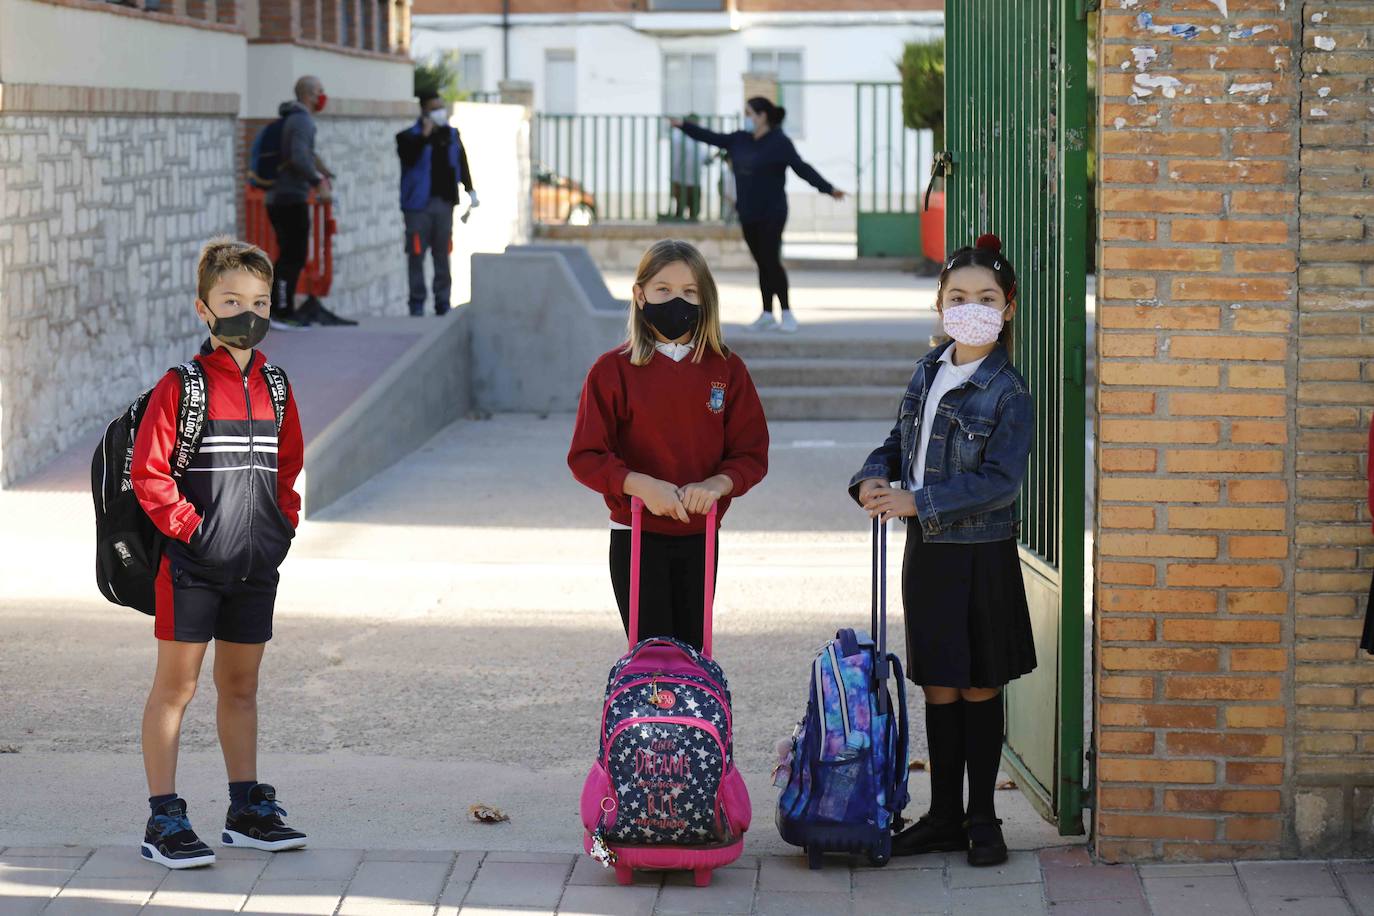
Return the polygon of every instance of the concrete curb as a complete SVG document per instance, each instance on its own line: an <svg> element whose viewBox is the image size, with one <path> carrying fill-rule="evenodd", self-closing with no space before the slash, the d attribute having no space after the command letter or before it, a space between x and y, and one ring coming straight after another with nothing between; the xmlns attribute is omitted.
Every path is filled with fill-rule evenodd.
<svg viewBox="0 0 1374 916"><path fill-rule="evenodd" d="M471 409L471 388L469 350L470 320L465 307L452 311L439 332L422 337L373 382L364 393L339 415L306 447L303 470L297 486L303 497L303 514L313 515L408 454Z"/></svg>

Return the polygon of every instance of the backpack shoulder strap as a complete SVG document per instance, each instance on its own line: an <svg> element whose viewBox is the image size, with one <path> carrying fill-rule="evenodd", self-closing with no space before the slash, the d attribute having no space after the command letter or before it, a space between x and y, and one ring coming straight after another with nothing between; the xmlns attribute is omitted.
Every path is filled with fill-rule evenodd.
<svg viewBox="0 0 1374 916"><path fill-rule="evenodd" d="M285 373L282 369L269 362L262 365L261 372L267 387L273 406L277 431L280 433L289 394L289 383Z"/></svg>
<svg viewBox="0 0 1374 916"><path fill-rule="evenodd" d="M181 384L181 394L177 420L177 437L171 463L171 472L174 479L182 476L198 451L204 434L207 415L207 379L198 361L193 359L175 368Z"/></svg>

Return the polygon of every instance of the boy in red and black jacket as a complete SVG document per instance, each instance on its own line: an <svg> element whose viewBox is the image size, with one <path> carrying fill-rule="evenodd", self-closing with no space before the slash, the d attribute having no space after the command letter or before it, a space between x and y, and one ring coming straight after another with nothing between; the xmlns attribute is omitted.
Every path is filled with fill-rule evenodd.
<svg viewBox="0 0 1374 916"><path fill-rule="evenodd" d="M298 412L288 384L275 399L269 386L285 377L269 369L257 347L268 329L273 265L263 251L246 243L217 239L203 248L198 267L196 313L209 327L210 336L196 357L205 379L204 436L184 475L172 476L172 454L176 450L183 388L176 372L169 372L153 390L135 440L131 480L140 505L168 540L156 582L157 669L143 717L142 742L152 810L140 854L173 869L213 864L215 854L195 835L174 787L181 722L196 685L209 640L216 639L214 678L218 694L217 723L229 781L230 802L222 843L274 851L305 846L305 835L284 825L273 787L256 781L258 674L266 642L270 640L279 566L287 554L302 504L293 486L302 468L303 446Z"/></svg>

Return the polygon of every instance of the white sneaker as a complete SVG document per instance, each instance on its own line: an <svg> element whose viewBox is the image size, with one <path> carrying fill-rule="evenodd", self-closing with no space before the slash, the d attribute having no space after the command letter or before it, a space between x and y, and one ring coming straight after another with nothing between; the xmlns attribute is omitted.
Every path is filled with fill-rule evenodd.
<svg viewBox="0 0 1374 916"><path fill-rule="evenodd" d="M760 316L753 322L747 326L747 330L754 331L766 331L775 329L777 326L776 320L771 312L761 312Z"/></svg>
<svg viewBox="0 0 1374 916"><path fill-rule="evenodd" d="M790 310L783 310L781 316L781 320L779 326L779 330L784 333L795 333L798 329L798 323Z"/></svg>

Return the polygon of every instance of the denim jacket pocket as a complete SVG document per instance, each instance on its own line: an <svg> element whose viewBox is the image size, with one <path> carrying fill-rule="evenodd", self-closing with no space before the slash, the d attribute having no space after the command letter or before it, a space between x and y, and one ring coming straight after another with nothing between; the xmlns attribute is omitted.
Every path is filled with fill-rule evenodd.
<svg viewBox="0 0 1374 916"><path fill-rule="evenodd" d="M955 465L955 473L974 471L981 465L986 447L995 425L992 421L976 418L971 418L955 415L958 426L957 439L952 448Z"/></svg>

